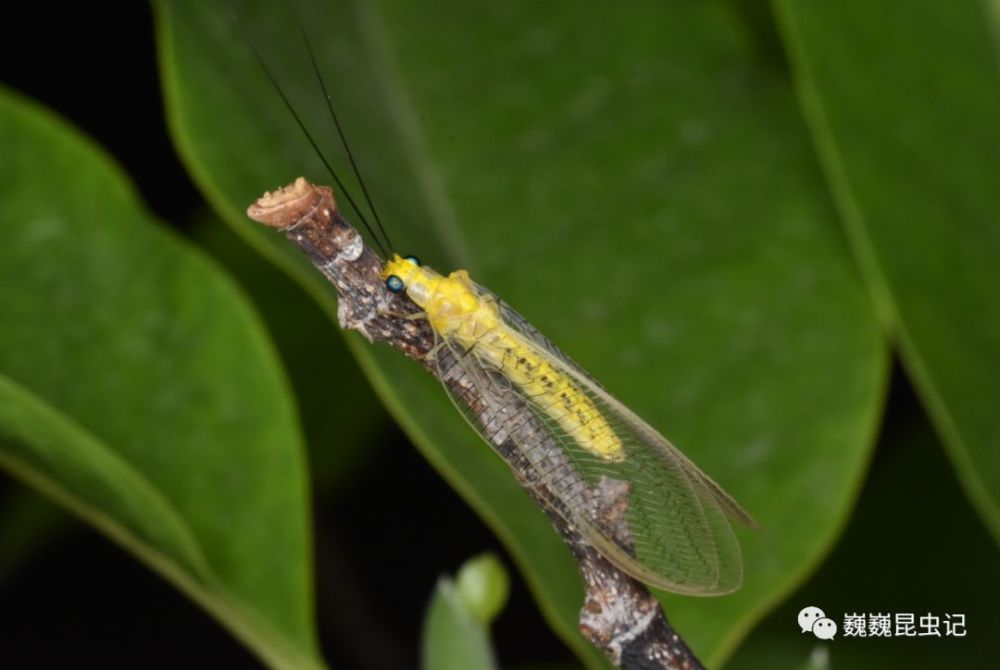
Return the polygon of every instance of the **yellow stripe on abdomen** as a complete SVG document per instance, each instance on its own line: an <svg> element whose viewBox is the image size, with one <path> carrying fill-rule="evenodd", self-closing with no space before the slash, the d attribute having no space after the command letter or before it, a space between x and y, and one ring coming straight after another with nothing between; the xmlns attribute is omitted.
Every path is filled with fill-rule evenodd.
<svg viewBox="0 0 1000 670"><path fill-rule="evenodd" d="M487 336L480 338L476 344L476 353L481 359L486 358L540 407L582 448L606 461L621 461L626 456L621 441L591 400L570 378L552 366L532 348L507 332L501 326Z"/></svg>
<svg viewBox="0 0 1000 670"><path fill-rule="evenodd" d="M453 342L503 374L552 419L583 449L606 461L621 461L626 457L622 442L586 393L569 377L553 367L533 345L503 324L495 300L483 300L476 292L465 271L457 271L445 278L434 275L432 284L425 277L423 289L418 294L429 298L414 300L425 310L432 328L442 337ZM419 283L412 280L413 268L399 260L400 268L392 272L408 272L409 295Z"/></svg>

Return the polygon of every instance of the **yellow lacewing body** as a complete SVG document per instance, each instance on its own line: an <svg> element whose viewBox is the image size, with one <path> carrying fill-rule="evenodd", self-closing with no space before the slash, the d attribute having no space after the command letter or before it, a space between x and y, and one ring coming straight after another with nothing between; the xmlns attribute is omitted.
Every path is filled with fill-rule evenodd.
<svg viewBox="0 0 1000 670"><path fill-rule="evenodd" d="M561 448L558 459L544 453L530 434L517 439L523 461L535 469L559 503L554 507L603 555L628 574L655 587L686 594L711 596L736 590L743 580L740 549L728 519L753 527L751 515L659 433L612 396L530 324L488 290L474 283L465 270L457 270L446 277L410 258L395 256L387 263L384 276L391 291L404 291L422 310L437 338L436 350L448 349L448 360L459 367L488 405L489 425L484 427L482 417L470 417L470 423L492 447L497 434L518 438L526 407ZM447 381L444 386L460 409L465 405ZM449 378L447 371L441 371L442 382Z"/></svg>

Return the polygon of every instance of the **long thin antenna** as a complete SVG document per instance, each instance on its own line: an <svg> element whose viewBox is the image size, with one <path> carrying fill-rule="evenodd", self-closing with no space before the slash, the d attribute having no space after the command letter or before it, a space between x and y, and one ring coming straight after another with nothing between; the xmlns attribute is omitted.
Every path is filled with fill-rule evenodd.
<svg viewBox="0 0 1000 670"><path fill-rule="evenodd" d="M264 73L316 153L332 177L339 188L357 214L362 223L384 255L388 257L389 253L366 219L363 212L356 203L348 190L320 149L318 144L307 128L304 122L279 84L276 78L246 33L241 28L240 32ZM234 16L234 21L239 22Z"/></svg>
<svg viewBox="0 0 1000 670"><path fill-rule="evenodd" d="M335 125L337 132L367 203L379 229L389 247L394 247L382 223L350 147L329 93L325 85L315 54L300 15L297 10L295 13L301 35L305 44L315 76L324 95L328 109Z"/></svg>

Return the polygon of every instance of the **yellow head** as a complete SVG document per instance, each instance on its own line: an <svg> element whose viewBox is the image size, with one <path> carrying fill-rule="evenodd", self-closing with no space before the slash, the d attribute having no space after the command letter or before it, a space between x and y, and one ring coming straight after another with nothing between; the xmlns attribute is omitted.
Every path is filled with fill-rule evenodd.
<svg viewBox="0 0 1000 670"><path fill-rule="evenodd" d="M388 261L382 275L389 290L398 293L404 291L410 299L424 310L435 328L440 331L447 331L456 326L455 322L476 311L481 305L475 289L466 271L458 270L445 277L425 266L421 266L418 259L412 256L400 257L398 254Z"/></svg>
<svg viewBox="0 0 1000 670"><path fill-rule="evenodd" d="M402 257L395 253L392 258L388 261L382 275L389 290L396 293L405 292L416 304L425 309L428 302L436 292L439 284L444 278L432 269L421 265L418 259L414 256Z"/></svg>

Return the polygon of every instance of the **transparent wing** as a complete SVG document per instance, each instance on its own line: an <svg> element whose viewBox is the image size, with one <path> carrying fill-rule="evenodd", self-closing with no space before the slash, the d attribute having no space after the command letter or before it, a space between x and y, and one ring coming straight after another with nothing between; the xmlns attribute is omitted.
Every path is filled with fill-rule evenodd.
<svg viewBox="0 0 1000 670"><path fill-rule="evenodd" d="M497 306L501 320L514 331L519 333L539 348L599 386L599 382L536 328L519 313L486 288L473 282L473 284L481 299L494 302Z"/></svg>
<svg viewBox="0 0 1000 670"><path fill-rule="evenodd" d="M559 513L578 528L592 544L619 567L642 581L671 591L700 595L721 594L737 589L743 579L739 546L727 519L731 518L753 527L753 519L739 504L659 433L612 396L528 322L484 288L478 287L482 299L495 301L505 325L557 371L567 376L581 393L585 394L623 444L626 457L616 463L596 457L563 430L556 419L558 412L545 397L530 397L474 352L455 354L455 363L491 407L488 413L492 426L485 426L467 414L471 424L496 448L498 431L517 445L517 456L533 468ZM518 420L535 428L519 435Z"/></svg>
<svg viewBox="0 0 1000 670"><path fill-rule="evenodd" d="M652 432L672 455L681 461L692 476L702 481L711 492L728 517L750 528L757 528L756 524L749 513L732 497L672 444L644 421L606 391L598 381L546 337L525 318L485 287L475 284L481 299L492 300L497 304L500 316L507 326L534 344L548 355L550 364L578 380L582 378L590 383L580 382L587 386L596 386L599 394L606 396L605 401L609 404L618 408L618 413L630 415L633 421L640 423L647 431Z"/></svg>
<svg viewBox="0 0 1000 670"><path fill-rule="evenodd" d="M479 364L478 360L455 345L439 341L435 358L438 374L450 399L472 427L508 464L524 486L539 500L549 513L559 515L574 527L574 509L584 509L594 497L594 493L568 457L560 443L551 435L549 427L539 420L505 377Z"/></svg>

